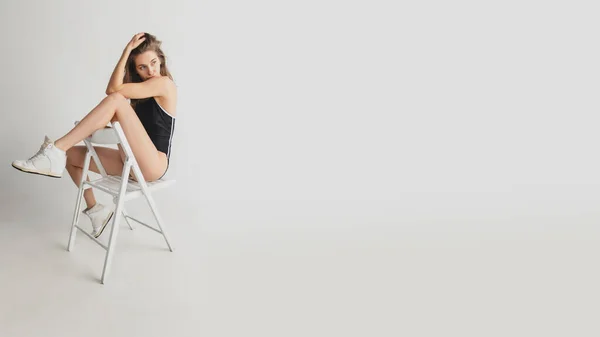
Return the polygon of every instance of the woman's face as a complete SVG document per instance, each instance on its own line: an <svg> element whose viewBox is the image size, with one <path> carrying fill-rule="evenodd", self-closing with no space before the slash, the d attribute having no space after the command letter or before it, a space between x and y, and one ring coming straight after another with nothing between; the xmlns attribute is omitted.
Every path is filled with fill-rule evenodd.
<svg viewBox="0 0 600 337"><path fill-rule="evenodd" d="M160 71L161 64L156 52L152 51L147 51L135 57L136 70L141 79L145 81L153 77L161 76Z"/></svg>

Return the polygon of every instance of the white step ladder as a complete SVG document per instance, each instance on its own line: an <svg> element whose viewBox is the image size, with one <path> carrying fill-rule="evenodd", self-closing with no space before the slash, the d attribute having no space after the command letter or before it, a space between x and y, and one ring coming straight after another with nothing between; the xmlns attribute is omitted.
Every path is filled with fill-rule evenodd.
<svg viewBox="0 0 600 337"><path fill-rule="evenodd" d="M106 250L106 255L100 283L105 284L112 261L120 220L122 214L130 228L133 230L130 219L158 233L162 234L170 251L174 251L164 230L164 224L157 210L156 204L150 193L172 185L176 180L166 180L160 179L153 182L146 182L138 165L119 122L112 123L112 128L108 127L97 131L90 137L86 138L84 142L87 148L83 169L82 179L80 183L68 246L68 251L73 251L77 230L79 230L94 242ZM89 188L94 188L113 196L113 200L116 205L113 216L110 222L111 228L108 247L79 226L79 219L84 191ZM92 144L111 145L120 144L125 153L126 158L121 176L109 176L104 169L98 156L94 149ZM145 197L156 220L158 229L128 215L125 210L124 202L141 196ZM102 177L95 180L87 181L91 158L93 158ZM137 181L128 179L132 170Z"/></svg>

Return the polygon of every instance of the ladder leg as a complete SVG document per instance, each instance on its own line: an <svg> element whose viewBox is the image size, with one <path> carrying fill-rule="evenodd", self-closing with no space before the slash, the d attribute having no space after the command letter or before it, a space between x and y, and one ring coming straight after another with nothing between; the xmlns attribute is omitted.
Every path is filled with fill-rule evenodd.
<svg viewBox="0 0 600 337"><path fill-rule="evenodd" d="M147 201L157 222L157 224L161 232L170 251L173 252L173 249L170 243L170 241L167 234L164 229L164 224L156 206L156 204L153 199L149 192L145 188L144 193Z"/></svg>
<svg viewBox="0 0 600 337"><path fill-rule="evenodd" d="M117 235L119 230L120 216L123 210L124 198L126 192L128 179L125 177L128 177L131 167L131 163L127 161L123 170L122 179L118 197L116 205L115 214L116 216L113 217L110 236L101 279L101 283L104 285L108 276L114 253Z"/></svg>
<svg viewBox="0 0 600 337"><path fill-rule="evenodd" d="M84 167L77 197L75 209L73 217L69 240L67 249L70 253L74 247L74 243L76 238L77 229L76 226L78 225L81 208L82 199L84 191L84 184L87 177L91 156L91 154L87 151L84 163Z"/></svg>
<svg viewBox="0 0 600 337"><path fill-rule="evenodd" d="M142 192L145 197L156 220L160 231L164 238L169 250L173 253L173 249L168 236L164 229L164 224L159 214L158 210L154 201L144 180L143 181L143 176L140 169L136 164L132 168L134 173L138 179Z"/></svg>

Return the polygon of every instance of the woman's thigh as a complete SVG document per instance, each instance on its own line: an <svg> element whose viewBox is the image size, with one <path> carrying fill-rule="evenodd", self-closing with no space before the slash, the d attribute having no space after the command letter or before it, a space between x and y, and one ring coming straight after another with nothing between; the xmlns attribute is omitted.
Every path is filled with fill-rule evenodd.
<svg viewBox="0 0 600 337"><path fill-rule="evenodd" d="M128 142L139 166L146 181L152 181L161 177L167 168L167 158L165 154L158 151L132 107L126 102L123 104L119 105L116 112L116 118L122 127ZM120 155L124 156L124 152Z"/></svg>

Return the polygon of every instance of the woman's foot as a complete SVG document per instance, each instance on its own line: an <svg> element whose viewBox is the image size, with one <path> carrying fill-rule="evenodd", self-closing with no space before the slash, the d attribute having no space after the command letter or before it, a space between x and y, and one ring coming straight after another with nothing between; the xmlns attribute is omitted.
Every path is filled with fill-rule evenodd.
<svg viewBox="0 0 600 337"><path fill-rule="evenodd" d="M12 166L17 169L24 172L43 175L58 178L62 177L66 164L66 152L56 147L52 141L46 136L44 142L37 153L28 159L26 160L16 160L12 162Z"/></svg>
<svg viewBox="0 0 600 337"><path fill-rule="evenodd" d="M106 226L110 221L114 215L114 211L110 208L103 205L97 202L94 206L83 211L83 214L87 215L90 219L92 224L92 234L96 239L102 234Z"/></svg>

